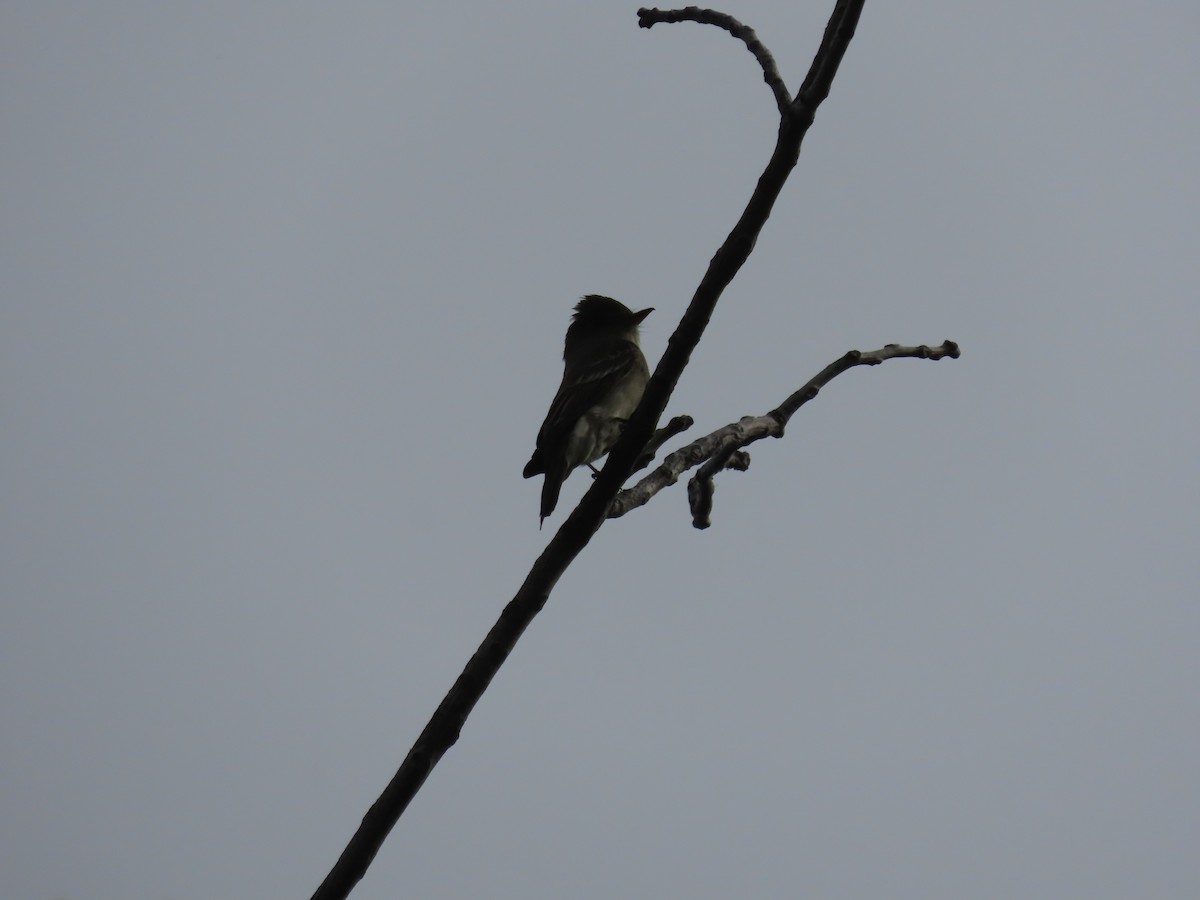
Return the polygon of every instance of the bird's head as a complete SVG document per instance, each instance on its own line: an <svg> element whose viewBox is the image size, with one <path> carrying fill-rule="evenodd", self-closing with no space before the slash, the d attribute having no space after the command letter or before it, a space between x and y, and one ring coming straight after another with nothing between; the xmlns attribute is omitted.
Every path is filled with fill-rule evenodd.
<svg viewBox="0 0 1200 900"><path fill-rule="evenodd" d="M577 304L566 337L568 346L574 341L596 336L608 336L619 337L638 343L638 326L654 309L648 308L635 312L613 298L595 294L585 295Z"/></svg>

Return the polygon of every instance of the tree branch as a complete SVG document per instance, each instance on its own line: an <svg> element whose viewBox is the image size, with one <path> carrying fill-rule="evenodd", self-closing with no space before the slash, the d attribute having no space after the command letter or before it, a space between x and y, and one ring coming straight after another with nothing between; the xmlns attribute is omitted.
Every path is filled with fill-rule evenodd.
<svg viewBox="0 0 1200 900"><path fill-rule="evenodd" d="M312 899L331 900L347 897L367 869L393 826L444 754L457 741L468 716L532 619L541 611L557 581L603 523L613 501L651 437L680 376L705 329L721 293L745 263L798 156L802 140L844 54L863 5L863 0L838 0L806 84L812 83L800 116L796 114L800 94L781 118L775 149L740 219L712 260L645 391L640 404L596 479L533 565L526 578L432 716L387 787L365 815L360 826Z"/></svg>
<svg viewBox="0 0 1200 900"><path fill-rule="evenodd" d="M639 27L650 29L656 23L673 23L689 21L720 27L744 42L763 70L764 80L774 95L780 115L787 115L792 100L773 57L752 28L743 24L732 16L715 10L692 7L674 10L638 9Z"/></svg>
<svg viewBox="0 0 1200 900"><path fill-rule="evenodd" d="M701 469L689 480L688 493L694 528L709 528L715 475L726 469L747 470L750 456L741 449L766 437L783 438L786 424L801 406L815 398L823 387L840 374L858 366L875 366L890 359L911 358L934 360L959 357L961 351L954 341L945 341L940 347L887 345L878 350L867 352L852 350L826 367L772 411L758 417L744 417L692 442L667 456L657 468L632 487L620 493L607 514L615 518L647 503L657 493L676 482L684 471L699 465Z"/></svg>

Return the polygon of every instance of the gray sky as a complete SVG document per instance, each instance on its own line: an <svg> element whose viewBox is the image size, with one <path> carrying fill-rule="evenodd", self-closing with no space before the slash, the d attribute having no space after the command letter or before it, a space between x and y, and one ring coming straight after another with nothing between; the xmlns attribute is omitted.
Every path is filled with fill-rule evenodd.
<svg viewBox="0 0 1200 900"><path fill-rule="evenodd" d="M519 477L557 380L569 306L590 291L653 307L643 342L655 360L771 151L777 114L751 55L723 32L690 24L638 30L634 4L11 3L0 10L0 427L0 847L0 896L33 900L200 900L305 897L315 888L460 669L587 482L576 473L546 531L537 531L538 482ZM1200 521L1200 368L1199 11L1194 3L1018 2L872 3L753 258L727 293L668 410L696 417L695 435L772 406L847 348L958 340L959 362L897 361L842 376L794 420L785 439L755 445L751 470L720 479L712 530L690 529L682 484L603 530L565 578L379 856L355 897L1189 898L1200 895ZM811 60L832 3L741 2L722 7L758 29L794 90Z"/></svg>

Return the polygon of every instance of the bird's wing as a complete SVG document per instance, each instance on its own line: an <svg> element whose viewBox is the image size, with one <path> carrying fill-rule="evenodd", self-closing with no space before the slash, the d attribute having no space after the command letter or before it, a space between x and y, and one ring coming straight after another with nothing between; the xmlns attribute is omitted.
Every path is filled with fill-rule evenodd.
<svg viewBox="0 0 1200 900"><path fill-rule="evenodd" d="M543 446L560 446L583 414L604 399L621 380L640 360L642 351L631 341L620 341L613 344L610 351L599 356L592 355L581 363L568 368L538 435L537 446L531 464L540 459Z"/></svg>

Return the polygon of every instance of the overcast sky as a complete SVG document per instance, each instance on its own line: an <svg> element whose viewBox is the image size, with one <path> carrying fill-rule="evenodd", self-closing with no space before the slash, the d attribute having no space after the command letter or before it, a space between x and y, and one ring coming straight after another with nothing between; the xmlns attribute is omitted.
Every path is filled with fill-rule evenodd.
<svg viewBox="0 0 1200 900"><path fill-rule="evenodd" d="M80 3L29 1L0 6L0 896L17 900L229 900L309 897L588 479L576 472L545 531L537 530L539 481L519 477L561 373L561 340L573 302L590 291L653 307L642 342L654 362L771 153L778 114L752 56L726 33L693 24L637 29L634 3ZM771 407L847 349L958 340L960 361L899 360L841 376L794 419L784 440L755 444L751 469L720 478L711 530L690 528L683 483L602 530L557 589L354 893L356 898L1193 898L1200 895L1200 216L1200 8L1193 2L953 2L871 3L754 255L726 294L667 411L695 416L694 436ZM745 2L723 6L759 31L794 90L815 52L832 3Z"/></svg>

